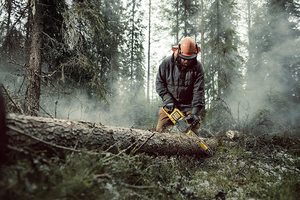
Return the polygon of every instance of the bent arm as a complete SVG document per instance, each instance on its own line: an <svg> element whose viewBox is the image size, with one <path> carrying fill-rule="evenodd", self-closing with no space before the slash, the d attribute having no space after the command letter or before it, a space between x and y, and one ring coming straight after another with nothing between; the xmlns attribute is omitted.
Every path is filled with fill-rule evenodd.
<svg viewBox="0 0 300 200"><path fill-rule="evenodd" d="M202 65L200 64L199 68L199 72L197 73L196 78L194 84L193 92L192 109L192 114L198 115L202 115L204 111L205 107L205 84L204 71Z"/></svg>
<svg viewBox="0 0 300 200"><path fill-rule="evenodd" d="M169 92L167 87L166 74L166 64L163 62L159 67L159 68L156 79L156 91L161 98L163 100L164 104L171 103L173 102L174 103L172 95Z"/></svg>

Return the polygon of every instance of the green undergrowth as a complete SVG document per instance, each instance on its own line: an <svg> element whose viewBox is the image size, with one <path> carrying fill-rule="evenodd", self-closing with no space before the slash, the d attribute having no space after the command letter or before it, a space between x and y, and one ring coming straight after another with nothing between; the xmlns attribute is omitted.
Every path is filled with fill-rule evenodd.
<svg viewBox="0 0 300 200"><path fill-rule="evenodd" d="M213 157L209 158L198 159L187 157L155 157L142 154L137 155L117 154L102 152L97 155L67 152L57 154L53 154L27 149L27 153L11 150L8 155L9 159L8 163L2 165L0 171L0 199L41 199L45 200L50 199L285 199L298 199L300 191L300 164L299 155L291 150L290 145L286 146L258 138L251 138L238 141L222 140L217 148ZM299 143L293 141L293 149L299 147Z"/></svg>

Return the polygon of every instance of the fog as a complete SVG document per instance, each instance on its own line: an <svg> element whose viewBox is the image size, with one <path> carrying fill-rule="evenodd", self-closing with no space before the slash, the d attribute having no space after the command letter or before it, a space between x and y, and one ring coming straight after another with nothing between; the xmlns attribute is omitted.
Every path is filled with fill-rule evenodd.
<svg viewBox="0 0 300 200"><path fill-rule="evenodd" d="M270 50L262 54L256 53L256 49L251 49L253 54L261 57L263 61L256 66L251 63L246 63L247 72L243 82L243 90L233 90L226 100L230 106L235 119L238 119L245 122L249 122L255 120L254 117L258 117L258 115L261 111L266 110L270 111L270 116L275 125L287 128L286 125L297 126L300 119L300 103L292 102L291 97L297 95L290 90L295 84L299 84L299 80L297 72L292 78L291 71L286 69L299 62L300 48L300 38L289 31L288 24L283 19L276 15L277 24L276 28L271 31L273 38L275 35L274 44ZM239 82L233 84L241 84Z"/></svg>
<svg viewBox="0 0 300 200"><path fill-rule="evenodd" d="M45 116L49 114L53 117L73 120L86 121L114 126L131 127L143 127L143 124L138 123L138 121L144 121L140 118L146 117L145 121L156 113L156 111L150 113L150 107L147 103L145 97L144 89L137 91L133 94L119 91L115 96L107 96L105 100L99 100L101 98L87 93L85 89L80 90L76 89L74 90L66 90L66 94L64 95L56 91L44 92L42 96L41 106L47 113L41 110L41 114ZM116 84L116 90L120 89L118 84Z"/></svg>

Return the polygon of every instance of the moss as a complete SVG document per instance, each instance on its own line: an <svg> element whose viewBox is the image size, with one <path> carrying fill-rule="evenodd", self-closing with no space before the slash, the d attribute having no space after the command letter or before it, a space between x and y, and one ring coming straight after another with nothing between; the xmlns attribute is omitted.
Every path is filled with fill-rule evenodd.
<svg viewBox="0 0 300 200"><path fill-rule="evenodd" d="M224 142L218 147L214 156L207 159L197 159L185 157L154 157L141 154L140 155L114 154L103 152L98 155L90 155L64 152L64 156L58 157L32 150L29 154L25 155L19 152L11 152L11 161L0 169L0 199L103 199L211 199L222 196L227 198L246 199L252 198L259 199L295 199L299 193L299 157L289 154L285 148L262 148L252 144L250 149L243 146L244 142Z"/></svg>

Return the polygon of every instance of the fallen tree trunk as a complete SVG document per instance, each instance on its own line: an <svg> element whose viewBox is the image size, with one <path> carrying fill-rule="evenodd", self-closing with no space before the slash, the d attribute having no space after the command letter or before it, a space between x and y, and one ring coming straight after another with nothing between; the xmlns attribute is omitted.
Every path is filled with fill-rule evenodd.
<svg viewBox="0 0 300 200"><path fill-rule="evenodd" d="M116 150L120 151L125 150L132 153L144 153L158 155L180 155L203 156L203 153L197 144L197 139L185 135L175 134L161 133L144 130L105 126L101 124L87 122L73 121L57 119L10 114L7 117L9 144L18 146L35 145L42 143L54 146L54 147L63 148L71 150L84 150L96 152ZM214 147L215 143L211 141L205 141Z"/></svg>

